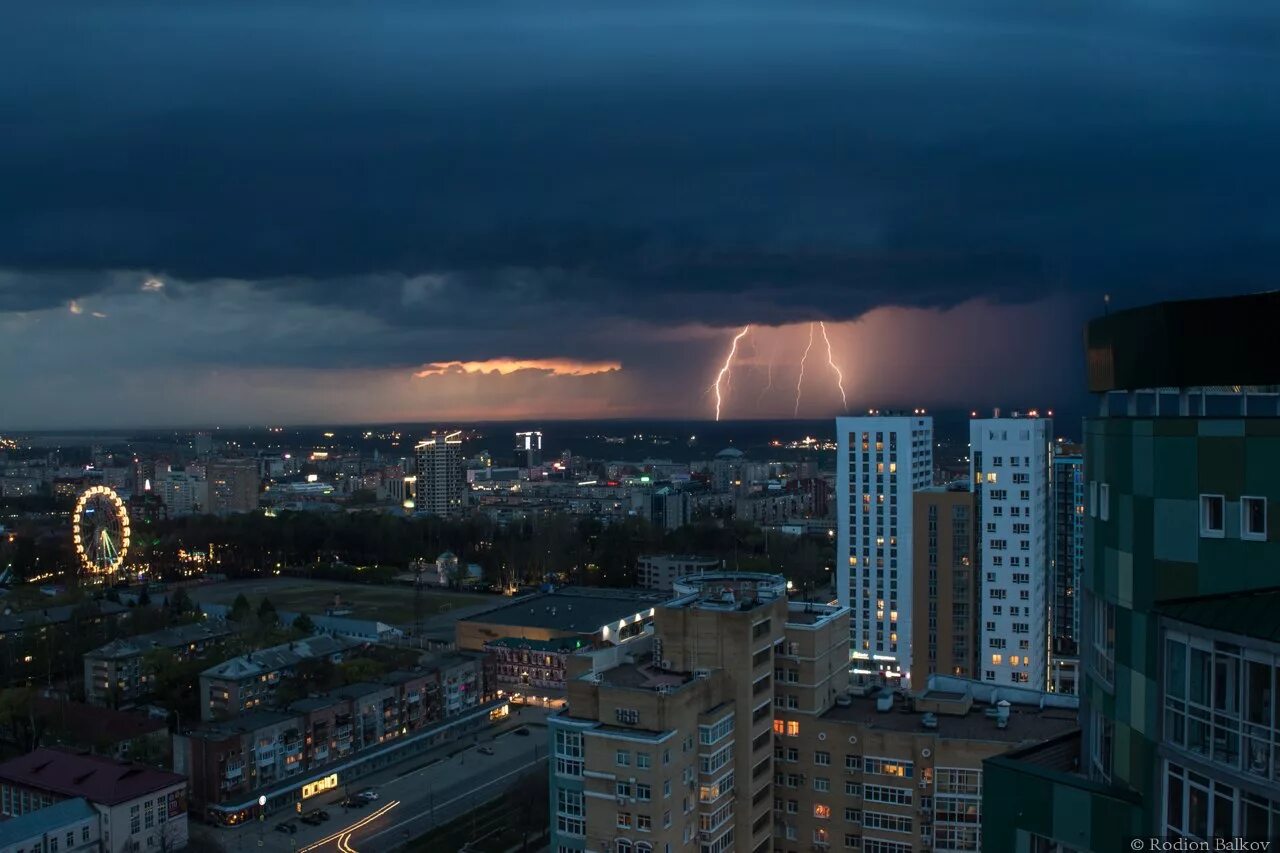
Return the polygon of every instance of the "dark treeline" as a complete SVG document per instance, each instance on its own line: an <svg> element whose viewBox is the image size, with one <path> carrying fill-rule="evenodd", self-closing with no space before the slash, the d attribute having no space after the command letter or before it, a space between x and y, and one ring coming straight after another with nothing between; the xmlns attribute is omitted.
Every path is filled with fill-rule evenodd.
<svg viewBox="0 0 1280 853"><path fill-rule="evenodd" d="M151 538L142 545L153 568L162 576L178 569L178 550L206 550L212 544L216 562L212 569L234 577L286 571L329 569L364 566L404 572L416 560L433 560L444 551L452 551L461 562L481 565L487 584L536 583L548 579L602 586L631 586L638 556L654 553L690 553L722 558L727 566L744 569L782 571L799 583L822 585L829 577L831 546L825 542L767 533L751 525L707 520L666 533L637 518L608 524L595 520L555 514L538 520L501 525L482 515L453 520L430 517L408 518L373 512L347 513L285 513L272 517L250 514L225 517L197 516L158 522L148 531ZM387 571L352 573L352 579L386 580Z"/></svg>

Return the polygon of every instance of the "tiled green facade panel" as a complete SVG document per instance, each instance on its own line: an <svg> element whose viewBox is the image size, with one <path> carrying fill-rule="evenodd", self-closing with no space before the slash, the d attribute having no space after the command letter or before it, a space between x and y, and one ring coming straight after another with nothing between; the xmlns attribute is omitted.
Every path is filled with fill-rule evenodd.
<svg viewBox="0 0 1280 853"><path fill-rule="evenodd" d="M1247 495L1268 498L1268 529L1280 532L1280 480L1273 475L1280 467L1280 425L1273 420L1272 419L1106 418L1085 423L1085 482L1110 486L1109 519L1086 517L1085 542L1086 553L1084 627L1086 661L1093 614L1087 602L1096 596L1116 605L1115 683L1112 688L1098 682L1085 667L1081 717L1086 722L1095 709L1115 722L1112 781L1137 793L1143 803L1144 832L1152 829L1156 818L1159 757L1158 624L1151 612L1159 601L1242 591L1280 584L1280 536L1263 543L1240 538L1240 498ZM1200 536L1200 495L1221 494L1225 500L1225 534L1221 539Z"/></svg>
<svg viewBox="0 0 1280 853"><path fill-rule="evenodd" d="M1082 850L1116 853L1130 849L1125 840L1139 833L1139 814L1133 803L1081 778L1010 759L996 758L984 762L983 806L983 850L987 853L1020 853L1029 849L1030 836L1034 834Z"/></svg>

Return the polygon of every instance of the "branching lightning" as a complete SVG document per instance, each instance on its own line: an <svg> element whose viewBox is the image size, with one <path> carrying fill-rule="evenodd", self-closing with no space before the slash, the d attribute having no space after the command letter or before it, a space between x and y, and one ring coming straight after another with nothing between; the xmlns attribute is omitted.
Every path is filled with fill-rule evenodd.
<svg viewBox="0 0 1280 853"><path fill-rule="evenodd" d="M799 365L799 374L797 382L794 411L794 415L798 417L798 412L801 399L803 378L804 380L805 366L808 355L812 347L814 338L814 325L811 321L809 325L809 336L807 345Z"/></svg>
<svg viewBox="0 0 1280 853"><path fill-rule="evenodd" d="M847 412L848 408L847 398L843 384L843 376L841 371L834 361L832 346L825 327L825 322L819 322L823 338L826 344L828 356L828 363L836 375L838 389L840 393L845 411Z"/></svg>
<svg viewBox="0 0 1280 853"><path fill-rule="evenodd" d="M720 421L722 401L721 386L722 382L727 386L732 362L736 354L739 342L750 331L750 324L747 324L732 340L731 347L713 385L715 396L715 420Z"/></svg>

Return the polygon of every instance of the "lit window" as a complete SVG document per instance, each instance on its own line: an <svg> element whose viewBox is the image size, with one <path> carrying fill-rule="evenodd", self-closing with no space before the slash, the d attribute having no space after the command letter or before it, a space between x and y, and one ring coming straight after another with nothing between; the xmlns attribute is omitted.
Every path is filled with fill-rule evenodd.
<svg viewBox="0 0 1280 853"><path fill-rule="evenodd" d="M1254 540L1265 540L1267 536L1267 499L1260 497L1241 497L1241 534L1242 538Z"/></svg>
<svg viewBox="0 0 1280 853"><path fill-rule="evenodd" d="M992 654L992 665L1000 665L1002 662L1002 654Z"/></svg>
<svg viewBox="0 0 1280 853"><path fill-rule="evenodd" d="M799 735L800 728L798 721L787 721L786 726L786 733L788 736L795 737Z"/></svg>
<svg viewBox="0 0 1280 853"><path fill-rule="evenodd" d="M1200 495L1200 532L1202 537L1222 538L1225 534L1224 520L1225 516L1224 505L1225 501L1223 495Z"/></svg>
<svg viewBox="0 0 1280 853"><path fill-rule="evenodd" d="M822 819L830 819L831 815L831 810L830 806L822 804L815 804L814 809L814 817Z"/></svg>

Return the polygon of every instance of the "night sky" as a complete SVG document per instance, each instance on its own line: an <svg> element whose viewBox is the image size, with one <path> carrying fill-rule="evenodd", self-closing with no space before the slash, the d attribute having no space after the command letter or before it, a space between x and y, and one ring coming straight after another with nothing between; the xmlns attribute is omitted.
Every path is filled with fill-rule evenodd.
<svg viewBox="0 0 1280 853"><path fill-rule="evenodd" d="M724 417L826 416L844 409L819 326L798 404L795 385L813 321L824 321L852 411L875 405L1082 407L1081 323L1111 305L1275 288L1280 225L1280 5L1257 0L1015 1L669 2L422 2L73 2L12 4L0 39L0 428L714 415L712 385L735 333L752 323L722 390Z"/></svg>

